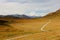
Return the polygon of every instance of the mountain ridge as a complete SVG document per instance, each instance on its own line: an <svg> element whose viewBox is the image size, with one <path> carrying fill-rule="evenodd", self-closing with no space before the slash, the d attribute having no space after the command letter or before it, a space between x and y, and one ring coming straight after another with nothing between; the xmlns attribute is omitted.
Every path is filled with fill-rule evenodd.
<svg viewBox="0 0 60 40"><path fill-rule="evenodd" d="M43 18L50 18L50 19L60 16L60 9L54 12L52 12L44 16Z"/></svg>
<svg viewBox="0 0 60 40"><path fill-rule="evenodd" d="M30 16L26 15L22 14L24 15L14 14L12 15L0 15L0 18L29 18L27 19L32 18L41 18L41 16L36 17L38 16ZM48 13L47 15L43 16L43 19L45 17L49 17L54 16L55 18L56 15L60 15L60 9L55 12Z"/></svg>

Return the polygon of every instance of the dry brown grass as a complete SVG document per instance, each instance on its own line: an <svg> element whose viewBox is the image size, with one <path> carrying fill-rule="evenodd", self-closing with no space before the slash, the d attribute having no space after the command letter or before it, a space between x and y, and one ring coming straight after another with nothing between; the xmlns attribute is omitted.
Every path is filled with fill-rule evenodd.
<svg viewBox="0 0 60 40"><path fill-rule="evenodd" d="M12 28L9 27L5 27L5 26L3 27L0 26L0 30L4 30L6 32L2 32L0 31L0 38L4 39L4 38L7 39L7 38L13 38L17 36L18 37L20 35L32 34L33 35L25 36L26 37L18 38L18 39L14 39L14 40L60 40L60 11L59 12L54 12L57 13L57 15L56 14L52 14L48 16L46 16L42 18L35 18L35 19L10 19L10 21L12 21L12 23L8 24L13 27ZM47 30L47 31L43 32L40 30L43 24L44 25L50 18L52 22L45 27L44 30ZM3 20L9 20L9 18L8 19L3 19ZM10 31L7 31L7 30L10 30ZM17 22L15 23L15 22ZM5 30L6 30L6 31Z"/></svg>

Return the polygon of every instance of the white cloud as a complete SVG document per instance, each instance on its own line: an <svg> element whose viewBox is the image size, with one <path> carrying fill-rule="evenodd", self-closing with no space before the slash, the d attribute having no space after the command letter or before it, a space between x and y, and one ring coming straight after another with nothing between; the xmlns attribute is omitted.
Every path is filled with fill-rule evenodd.
<svg viewBox="0 0 60 40"><path fill-rule="evenodd" d="M42 16L50 12L55 11L60 8L60 0L57 1L57 0L50 0L50 1L45 0L45 2L44 1L38 0L37 1L36 0L34 1L34 0L12 0L12 1L10 0L10 2L7 2L7 0L0 0L0 15L2 14L2 15L7 15L7 14L26 14L26 15L34 16L35 15L36 16L42 15ZM37 10L39 13L37 13ZM40 10L41 12L39 12ZM13 1L13 2L12 1ZM40 1L41 1L41 2ZM41 10L42 10L42 11Z"/></svg>
<svg viewBox="0 0 60 40"><path fill-rule="evenodd" d="M5 2L7 1L5 0L0 0L0 3Z"/></svg>
<svg viewBox="0 0 60 40"><path fill-rule="evenodd" d="M7 14L23 14L25 9L25 6L21 4L17 3L13 2L15 3L1 3L0 6L0 14L6 15Z"/></svg>

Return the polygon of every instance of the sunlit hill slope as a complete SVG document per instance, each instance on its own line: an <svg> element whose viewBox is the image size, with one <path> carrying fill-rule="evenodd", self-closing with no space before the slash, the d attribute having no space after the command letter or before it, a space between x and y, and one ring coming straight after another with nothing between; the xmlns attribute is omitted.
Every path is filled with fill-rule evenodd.
<svg viewBox="0 0 60 40"><path fill-rule="evenodd" d="M29 20L28 18L23 18L21 19L21 18L18 18L16 19L17 18L3 17L3 18L2 17L0 18L0 34L1 35L0 38L1 38L1 40L3 39L3 40L8 38L13 38L17 36L23 36L23 35L32 34L33 35L25 36L26 37L18 38L13 40L60 40L60 10L57 10L56 12L51 12L51 13L49 13L49 14L43 17L40 17L40 18L30 18ZM43 27L44 24L48 23L50 19L51 22L49 24L46 25L44 29L45 31L43 31L41 29ZM3 21L2 21L3 20ZM2 23L3 22L3 23Z"/></svg>

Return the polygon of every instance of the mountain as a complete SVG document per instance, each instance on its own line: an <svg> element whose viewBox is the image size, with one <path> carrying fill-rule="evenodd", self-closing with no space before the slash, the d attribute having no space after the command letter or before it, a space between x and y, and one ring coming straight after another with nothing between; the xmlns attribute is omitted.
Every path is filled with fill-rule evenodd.
<svg viewBox="0 0 60 40"><path fill-rule="evenodd" d="M56 17L60 17L60 9L55 12L52 12L43 17L44 18L48 18L52 19Z"/></svg>
<svg viewBox="0 0 60 40"><path fill-rule="evenodd" d="M16 17L16 18L27 18L28 17L28 18L32 18L30 16L26 16L26 15L6 15L6 16L2 15L0 16L1 18L0 18L0 23L2 24L0 25L0 34L1 36L0 36L0 40L5 40L6 39L7 40L8 38L13 38L13 39L11 39L11 40L60 40L60 10L57 10L56 12L52 12L43 17L40 17L40 18L35 18L35 19L12 19ZM40 30L43 29L44 31ZM27 36L25 36L26 34ZM17 36L18 38L16 38ZM15 37L16 39L14 39ZM3 22L5 22L3 23ZM30 34L32 34L30 35ZM33 16L34 17L34 16ZM3 20L2 20L3 19ZM50 22L50 23L49 23ZM47 24L47 25L46 24ZM46 25L46 26L45 25ZM44 26L45 26L45 27ZM43 28L44 27L44 28ZM23 37L22 36L23 36ZM9 40L10 40L10 39Z"/></svg>
<svg viewBox="0 0 60 40"><path fill-rule="evenodd" d="M14 14L12 15L0 15L0 18L29 18L27 19L34 18L39 18L36 16L30 16L26 15L22 14L24 15Z"/></svg>
<svg viewBox="0 0 60 40"><path fill-rule="evenodd" d="M25 22L24 25L22 25L21 27L24 27L25 29L24 31L26 30L29 30L31 32L33 31L33 32L37 32L32 34L32 35L25 36L21 38L21 37L16 39L16 40L60 40L60 9L55 12L52 12L41 18L38 18L38 19L33 19L30 21L29 19L26 25L26 23L25 21L27 20L24 21L24 20L21 20ZM44 30L44 31L41 31ZM45 27L43 28L43 27ZM43 29L41 30L41 29ZM27 25L28 24L28 25ZM31 31L30 30L31 30ZM38 32L39 31L39 32Z"/></svg>
<svg viewBox="0 0 60 40"><path fill-rule="evenodd" d="M13 15L0 15L0 18L32 18L32 17L25 15L21 15L15 14Z"/></svg>
<svg viewBox="0 0 60 40"><path fill-rule="evenodd" d="M55 12L50 13L42 17L40 16L36 17L38 16L33 16L23 15L25 14L21 15L17 14L9 15L0 15L0 18L29 18L27 19L32 18L51 18L49 19L56 17L58 15L59 17L60 13L60 9ZM53 17L52 18L52 16L53 16Z"/></svg>

